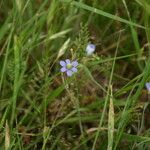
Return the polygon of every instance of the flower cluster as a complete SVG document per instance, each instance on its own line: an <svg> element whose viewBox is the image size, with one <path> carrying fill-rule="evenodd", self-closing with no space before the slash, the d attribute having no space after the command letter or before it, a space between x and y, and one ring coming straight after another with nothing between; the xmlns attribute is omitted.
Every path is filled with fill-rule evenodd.
<svg viewBox="0 0 150 150"><path fill-rule="evenodd" d="M62 72L66 72L67 76L72 76L76 71L77 73L77 68L78 64L77 60L71 62L71 60L69 59L64 60L66 61L61 60L60 63L60 64L62 68L59 70ZM93 44L88 44L86 48L87 56L92 55L96 48L97 47Z"/></svg>

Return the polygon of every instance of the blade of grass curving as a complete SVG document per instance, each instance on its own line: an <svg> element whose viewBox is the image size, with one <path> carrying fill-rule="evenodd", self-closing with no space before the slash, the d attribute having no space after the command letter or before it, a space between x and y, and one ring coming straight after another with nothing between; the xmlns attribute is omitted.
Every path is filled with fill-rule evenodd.
<svg viewBox="0 0 150 150"><path fill-rule="evenodd" d="M137 84L136 81L142 78L143 74L141 74L137 76L131 80L119 90L114 93L116 94L114 94L116 97L120 95L125 92L130 91L128 90L132 90L133 87L137 87L138 86L138 82Z"/></svg>
<svg viewBox="0 0 150 150"><path fill-rule="evenodd" d="M102 90L106 93L108 92L103 88L103 86L98 83L94 78L88 68L84 65L80 65L84 70L89 77L93 82L94 83Z"/></svg>
<svg viewBox="0 0 150 150"><path fill-rule="evenodd" d="M4 77L5 75L6 67L8 59L8 56L10 48L10 44L12 36L13 30L14 29L12 29L9 35L8 40L8 44L7 45L5 57L2 69L1 73L0 86L0 91L1 91Z"/></svg>
<svg viewBox="0 0 150 150"><path fill-rule="evenodd" d="M140 62L140 58L142 55L142 48L141 50L140 46L137 33L135 29L132 25L130 25L131 33L134 44L136 51L138 54L138 59L137 57L138 61L138 65L140 70L142 71L143 70L143 66ZM130 21L132 22L130 14L125 0L122 0L123 3L127 13L129 20Z"/></svg>
<svg viewBox="0 0 150 150"><path fill-rule="evenodd" d="M135 23L119 17L120 16L116 16L106 12L102 10L97 9L89 6L83 3L75 1L69 0L61 0L61 1L70 3L70 4L83 9L90 11L103 16L114 20L117 21L130 25L138 27L143 29L147 29L143 26Z"/></svg>
<svg viewBox="0 0 150 150"><path fill-rule="evenodd" d="M10 17L8 17L3 25L1 26L0 31L0 42L1 40L8 31L10 29L11 25L9 22L10 21Z"/></svg>
<svg viewBox="0 0 150 150"><path fill-rule="evenodd" d="M107 58L109 59L106 58L105 60L101 60L90 62L90 65L93 66L99 64L108 62L113 61L114 61L115 58ZM116 60L124 59L127 58L132 57L137 55L137 53L133 54L131 54L123 56L116 57Z"/></svg>
<svg viewBox="0 0 150 150"><path fill-rule="evenodd" d="M150 17L148 13L146 12L145 11L144 21L145 27L149 27L149 23ZM150 31L148 30L144 30L146 31L146 34L147 40L149 44L150 42ZM149 52L150 55L150 45L148 44Z"/></svg>

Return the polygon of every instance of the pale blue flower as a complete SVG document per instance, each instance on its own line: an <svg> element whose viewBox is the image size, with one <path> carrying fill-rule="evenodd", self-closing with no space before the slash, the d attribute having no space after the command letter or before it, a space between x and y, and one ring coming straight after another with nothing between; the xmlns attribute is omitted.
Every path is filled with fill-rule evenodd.
<svg viewBox="0 0 150 150"><path fill-rule="evenodd" d="M88 56L93 54L96 48L96 45L92 44L88 44L86 48L86 51Z"/></svg>
<svg viewBox="0 0 150 150"><path fill-rule="evenodd" d="M77 72L77 68L75 68L79 65L78 64L77 60L71 62L69 59L64 60L66 61L60 61L60 64L62 67L60 71L62 72L66 72L67 76L72 76L73 73Z"/></svg>
<svg viewBox="0 0 150 150"><path fill-rule="evenodd" d="M148 91L149 93L150 91L150 82L147 82L145 85Z"/></svg>

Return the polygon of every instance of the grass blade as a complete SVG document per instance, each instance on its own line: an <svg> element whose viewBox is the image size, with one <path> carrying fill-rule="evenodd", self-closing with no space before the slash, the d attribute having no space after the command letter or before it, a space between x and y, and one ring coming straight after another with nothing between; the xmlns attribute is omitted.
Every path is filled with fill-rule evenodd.
<svg viewBox="0 0 150 150"><path fill-rule="evenodd" d="M114 108L112 94L112 86L110 86L110 92L111 94L109 106L109 110L108 123L108 145L107 150L112 150L113 148L113 141L114 127Z"/></svg>
<svg viewBox="0 0 150 150"><path fill-rule="evenodd" d="M138 27L143 29L147 29L145 27L135 23L127 20L115 15L113 15L102 10L100 10L96 8L94 8L83 3L75 1L62 0L60 1L66 2L70 2L70 4L83 9L87 10L92 12L103 16L111 19L117 21L130 25Z"/></svg>

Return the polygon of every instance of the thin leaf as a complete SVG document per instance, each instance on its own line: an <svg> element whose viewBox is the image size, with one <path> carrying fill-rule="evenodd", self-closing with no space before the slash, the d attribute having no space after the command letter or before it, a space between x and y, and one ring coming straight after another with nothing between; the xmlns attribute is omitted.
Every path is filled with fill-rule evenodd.
<svg viewBox="0 0 150 150"><path fill-rule="evenodd" d="M113 15L102 10L100 10L96 8L92 7L80 2L67 0L62 0L60 1L67 2L71 2L69 3L77 7L87 10L92 12L103 16L117 21L130 25L145 29L147 29L145 27L135 23L127 20L115 15Z"/></svg>
<svg viewBox="0 0 150 150"><path fill-rule="evenodd" d="M112 85L110 88L111 94L109 106L109 110L108 123L108 145L107 150L112 150L113 149L113 145L114 131L114 108L112 94Z"/></svg>

